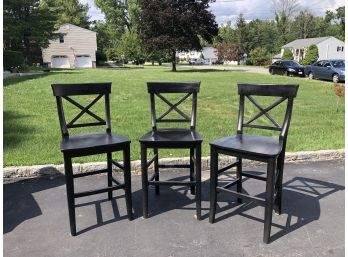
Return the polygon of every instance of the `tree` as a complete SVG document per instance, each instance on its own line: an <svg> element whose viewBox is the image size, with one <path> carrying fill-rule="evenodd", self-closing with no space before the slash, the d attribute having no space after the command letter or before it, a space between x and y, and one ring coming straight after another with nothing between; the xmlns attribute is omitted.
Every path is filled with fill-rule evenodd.
<svg viewBox="0 0 348 257"><path fill-rule="evenodd" d="M282 13L286 18L288 20L290 20L295 16L299 9L299 0L272 0L273 6L273 11L276 16L278 15L279 17Z"/></svg>
<svg viewBox="0 0 348 257"><path fill-rule="evenodd" d="M284 60L292 60L294 59L293 54L289 48L285 48L282 58Z"/></svg>
<svg viewBox="0 0 348 257"><path fill-rule="evenodd" d="M198 50L202 49L200 36L209 43L212 43L212 38L218 34L218 26L212 13L208 10L210 0L203 0L199 1L185 0L180 1L172 0L165 1L161 0L142 0L141 5L142 13L141 11L140 35L148 51L159 50L163 50L167 51L171 54L172 66L172 71L176 71L176 51Z"/></svg>
<svg viewBox="0 0 348 257"><path fill-rule="evenodd" d="M270 63L271 59L270 55L265 48L259 47L258 47L254 49L250 52L250 58L251 60L254 65L266 65Z"/></svg>
<svg viewBox="0 0 348 257"><path fill-rule="evenodd" d="M330 11L326 11L326 13L325 20L328 22L334 22L334 23L338 28L338 33L337 37L344 41L345 41L345 7L343 6L336 9L335 12Z"/></svg>
<svg viewBox="0 0 348 257"><path fill-rule="evenodd" d="M218 34L214 39L214 45L215 45L224 41L236 41L236 38L235 31L233 30L231 21L228 21L225 25L221 25L218 30Z"/></svg>
<svg viewBox="0 0 348 257"><path fill-rule="evenodd" d="M112 24L118 30L122 32L126 31L131 32L132 28L134 32L138 30L139 19L141 10L137 0L130 0L126 1L116 0L94 0L97 7L105 14L106 22Z"/></svg>
<svg viewBox="0 0 348 257"><path fill-rule="evenodd" d="M318 47L315 45L310 45L308 49L304 59L303 59L301 63L304 65L309 65L316 61L318 61L317 60L319 56L318 51Z"/></svg>
<svg viewBox="0 0 348 257"><path fill-rule="evenodd" d="M299 0L272 0L273 4L273 9L275 16L275 20L277 25L278 33L278 37L277 46L279 47L283 45L288 42L290 38L289 36L290 34L291 22L293 18L297 12L299 7Z"/></svg>
<svg viewBox="0 0 348 257"><path fill-rule="evenodd" d="M248 36L248 27L245 20L243 16L243 14L239 14L239 15L236 22L236 28L235 32L236 36L236 41L239 46L242 53L249 53L248 44L249 40Z"/></svg>
<svg viewBox="0 0 348 257"><path fill-rule="evenodd" d="M122 57L122 59L134 60L138 65L140 61L140 60L144 60L145 56L142 45L142 43L135 32L127 32L122 35L122 36L121 40L117 47L117 50L118 56Z"/></svg>
<svg viewBox="0 0 348 257"><path fill-rule="evenodd" d="M68 23L81 27L86 28L88 29L90 24L89 19L90 18L87 14L89 9L88 5L81 4L78 0L45 0L50 7L54 8L55 12L57 13L58 17L56 24L59 25L63 24Z"/></svg>
<svg viewBox="0 0 348 257"><path fill-rule="evenodd" d="M310 12L306 11L301 11L295 18L292 27L294 31L294 37L298 39L299 38L303 39L308 38L315 37L316 27L315 18Z"/></svg>
<svg viewBox="0 0 348 257"><path fill-rule="evenodd" d="M25 58L26 63L30 65L34 62L41 62L41 48L46 48L49 44L49 40L55 39L59 37L59 33L55 33L55 25L57 18L56 13L44 2L37 0L4 0L3 10L4 20L4 49L7 50L21 51Z"/></svg>
<svg viewBox="0 0 348 257"><path fill-rule="evenodd" d="M231 42L232 41L225 41L216 45L218 59L222 60L233 61L238 61L238 63L239 63L241 55L241 48L239 44Z"/></svg>

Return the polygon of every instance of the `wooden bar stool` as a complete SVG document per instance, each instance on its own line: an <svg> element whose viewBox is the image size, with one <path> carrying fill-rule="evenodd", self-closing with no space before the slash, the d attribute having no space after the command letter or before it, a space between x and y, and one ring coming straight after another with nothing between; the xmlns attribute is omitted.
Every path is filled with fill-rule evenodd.
<svg viewBox="0 0 348 257"><path fill-rule="evenodd" d="M265 215L263 240L266 244L270 242L270 237L273 207L277 214L281 214L282 185L284 162L287 136L292 112L293 102L298 90L298 85L238 84L238 92L240 97L237 134L216 140L210 144L211 148L210 195L210 215L209 219L210 223L214 223L217 200L217 192L227 192L237 196L238 203L241 203L243 199L251 200L265 207ZM242 193L242 176L246 177L266 181L266 200ZM267 170L266 177L256 175L246 171L242 171L242 158L264 162L267 163ZM234 167L237 169L237 179L223 186L218 186L218 175ZM243 128L264 129L269 130L280 131L279 138L247 134L243 134ZM285 113L285 117L281 126L268 112L285 101L287 102ZM246 98L260 111L255 116L247 121L244 121L244 109ZM223 154L236 157L237 161L218 170L218 154ZM254 96L260 97L264 96L279 97L276 101L268 107L264 108L255 100ZM272 124L271 126L251 124L261 116L265 116ZM227 189L234 185L237 185L237 192Z"/></svg>
<svg viewBox="0 0 348 257"><path fill-rule="evenodd" d="M149 82L147 85L151 103L152 130L144 135L140 138L141 150L142 185L143 195L143 217L148 218L148 189L149 185L155 186L156 194L160 193L159 186L189 186L192 194L196 195L196 216L199 221L201 217L201 150L202 136L196 130L197 94L199 92L200 82ZM159 157L158 152L159 149L190 149L190 163L186 165L161 165L158 161ZM159 168L190 168L190 181L159 181ZM177 107L191 96L192 94L192 107L191 118ZM157 128L157 123L179 123L184 122L190 123L190 128ZM169 106L169 109L157 117L155 106L155 96ZM173 104L164 95L167 94L183 94L183 97ZM154 162L154 174L149 180L148 176L148 167ZM154 155L150 161L147 160L147 148L153 149ZM181 118L166 118L165 117L174 110Z"/></svg>
<svg viewBox="0 0 348 257"><path fill-rule="evenodd" d="M75 198L77 198L101 193L108 192L108 199L112 200L112 191L119 189L124 189L126 197L127 214L130 221L132 217L131 181L130 152L130 145L131 141L126 137L111 132L110 111L110 105L109 96L111 92L111 83L85 83L81 84L53 84L52 89L57 102L58 113L62 136L61 150L64 157L64 163L68 205L71 235L76 236L76 230L75 203ZM83 173L73 174L72 158L90 155L103 154L105 153L107 157L107 169L99 170ZM74 179L81 177L98 174L107 172L107 188L75 193L74 186ZM73 135L69 135L68 129L90 126L106 126L106 132L88 133ZM81 110L70 122L66 122L63 105L63 99ZM89 109L103 97L105 98L105 120L100 117ZM85 107L71 97L86 96L87 95L96 95L93 101ZM121 183L112 176L112 166L114 165L124 171L124 183ZM117 151L123 151L123 165L112 159L112 153ZM95 119L95 122L76 123L85 113Z"/></svg>

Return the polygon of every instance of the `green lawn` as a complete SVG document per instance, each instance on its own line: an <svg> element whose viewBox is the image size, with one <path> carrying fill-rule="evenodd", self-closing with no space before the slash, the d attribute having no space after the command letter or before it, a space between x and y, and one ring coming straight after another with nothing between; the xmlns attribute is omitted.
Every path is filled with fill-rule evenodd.
<svg viewBox="0 0 348 257"><path fill-rule="evenodd" d="M102 69L53 71L42 76L10 78L4 81L4 166L44 164L52 163L57 164L62 163L62 155L59 150L59 144L61 138L57 115L55 98L53 97L50 85L54 83L101 82L112 81L111 107L112 127L113 131L130 137L132 141L132 160L140 159L140 147L137 139L151 128L149 99L146 88L146 81L186 81L201 80L201 90L198 96L198 120L197 129L204 136L203 151L203 156L209 156L209 142L217 138L234 133L236 129L236 121L238 109L237 82L264 83L293 83L300 84L298 96L295 101L293 117L289 134L287 151L315 150L324 149L336 149L344 147L344 104L342 100L336 113L336 98L331 83L298 78L254 74L234 71L196 71L184 70L174 73L169 71L170 67L155 69L145 69L123 70L116 70ZM159 157L182 156L188 153L181 151L162 151ZM104 156L98 156L75 160L81 162L105 160ZM253 114L248 112L248 117Z"/></svg>

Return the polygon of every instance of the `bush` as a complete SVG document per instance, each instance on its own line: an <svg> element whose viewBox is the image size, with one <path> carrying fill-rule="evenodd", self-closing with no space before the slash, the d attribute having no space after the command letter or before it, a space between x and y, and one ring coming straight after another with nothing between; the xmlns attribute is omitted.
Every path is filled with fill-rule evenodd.
<svg viewBox="0 0 348 257"><path fill-rule="evenodd" d="M318 60L319 55L318 54L318 47L315 45L310 45L308 49L304 59L302 60L301 64L305 65L309 65Z"/></svg>
<svg viewBox="0 0 348 257"><path fill-rule="evenodd" d="M271 56L270 55L266 49L262 47L257 47L250 52L250 57L247 61L247 64L251 64L255 65L262 66L270 64L271 60Z"/></svg>
<svg viewBox="0 0 348 257"><path fill-rule="evenodd" d="M289 48L285 48L284 51L282 58L282 60L292 60L294 59L293 54Z"/></svg>
<svg viewBox="0 0 348 257"><path fill-rule="evenodd" d="M24 63L24 58L22 53L18 51L4 51L3 54L4 69L7 70L19 69L23 67Z"/></svg>

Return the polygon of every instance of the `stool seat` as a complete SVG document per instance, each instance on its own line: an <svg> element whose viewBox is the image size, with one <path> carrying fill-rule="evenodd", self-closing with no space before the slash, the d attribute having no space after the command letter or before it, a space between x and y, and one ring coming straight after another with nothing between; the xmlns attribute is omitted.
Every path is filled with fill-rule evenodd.
<svg viewBox="0 0 348 257"><path fill-rule="evenodd" d="M119 135L114 133L104 132L98 133L88 133L75 135L63 138L60 149L64 153L77 154L80 152L84 152L89 150L93 150L98 151L99 148L102 152L106 152L115 148L121 145L128 144L131 142L127 137Z"/></svg>
<svg viewBox="0 0 348 257"><path fill-rule="evenodd" d="M259 155L263 157L272 157L277 156L281 153L283 146L282 141L277 138L262 136L246 134L238 134L218 139L212 142L211 145L224 150L233 151L237 153L248 154Z"/></svg>
<svg viewBox="0 0 348 257"><path fill-rule="evenodd" d="M197 132L193 130L188 129L172 128L167 128L165 129L158 129L155 131L151 131L142 136L139 140L142 143L162 143L179 144L197 142L202 142L203 140L202 136Z"/></svg>

